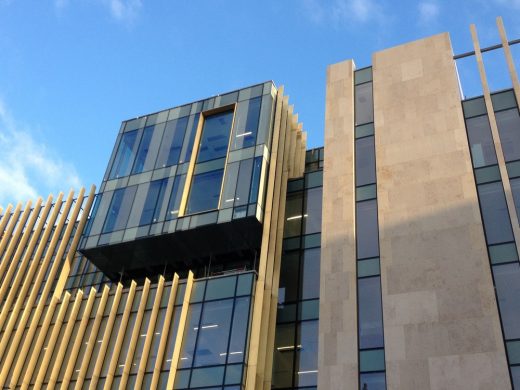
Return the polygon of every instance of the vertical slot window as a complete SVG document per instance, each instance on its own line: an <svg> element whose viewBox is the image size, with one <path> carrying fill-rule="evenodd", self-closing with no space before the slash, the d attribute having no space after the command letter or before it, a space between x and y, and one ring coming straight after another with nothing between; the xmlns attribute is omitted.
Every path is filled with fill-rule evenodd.
<svg viewBox="0 0 520 390"><path fill-rule="evenodd" d="M233 150L250 147L255 145L257 136L260 115L261 105L261 97L258 97L242 102L238 104L236 117L233 134L233 138L231 148Z"/></svg>
<svg viewBox="0 0 520 390"><path fill-rule="evenodd" d="M130 132L124 133L121 139L115 159L111 170L110 179L112 179L129 175L135 155L134 147L136 143L138 132L139 131L135 130Z"/></svg>
<svg viewBox="0 0 520 390"><path fill-rule="evenodd" d="M497 164L497 160L489 122L487 115L471 118L466 120L467 130L474 169L490 165Z"/></svg>
<svg viewBox="0 0 520 390"><path fill-rule="evenodd" d="M179 164L185 163L190 161L191 156L195 137L200 115L193 115L189 117L189 118L183 143L179 160Z"/></svg>
<svg viewBox="0 0 520 390"><path fill-rule="evenodd" d="M380 276L372 277L358 279L359 334L359 349L379 348L384 346L383 335L382 312Z"/></svg>
<svg viewBox="0 0 520 390"><path fill-rule="evenodd" d="M159 215L160 210L160 206L164 197L165 189L166 189L167 179L155 181L150 183L150 185L141 216L139 226L147 225L153 222L157 222Z"/></svg>
<svg viewBox="0 0 520 390"><path fill-rule="evenodd" d="M503 189L501 181L477 186L481 205L482 215L484 223L484 228L486 235L488 245L493 244L514 241L514 239Z"/></svg>
<svg viewBox="0 0 520 390"><path fill-rule="evenodd" d="M225 157L227 153L229 138L233 117L233 110L209 116L205 118L197 160L197 163L201 163L207 161Z"/></svg>
<svg viewBox="0 0 520 390"><path fill-rule="evenodd" d="M356 161L356 186L362 186L375 183L376 179L375 153L374 144L374 136L368 136L370 137L361 138L356 140L356 151L355 155Z"/></svg>
<svg viewBox="0 0 520 390"><path fill-rule="evenodd" d="M377 203L376 200L368 200L370 201L358 202L356 205L356 213L357 227L356 231L357 247L357 255L358 259L370 258L379 256L378 231Z"/></svg>
<svg viewBox="0 0 520 390"><path fill-rule="evenodd" d="M151 141L154 129L154 126L149 126L144 129L143 135L139 146L134 165L132 172L132 174L135 174L143 172Z"/></svg>
<svg viewBox="0 0 520 390"><path fill-rule="evenodd" d="M355 86L355 111L356 125L360 125L372 122L374 121L373 106L372 86L372 82L369 82Z"/></svg>
<svg viewBox="0 0 520 390"><path fill-rule="evenodd" d="M170 220L178 218L179 209L182 197L186 176L187 175L180 175L175 177L166 215L166 220Z"/></svg>

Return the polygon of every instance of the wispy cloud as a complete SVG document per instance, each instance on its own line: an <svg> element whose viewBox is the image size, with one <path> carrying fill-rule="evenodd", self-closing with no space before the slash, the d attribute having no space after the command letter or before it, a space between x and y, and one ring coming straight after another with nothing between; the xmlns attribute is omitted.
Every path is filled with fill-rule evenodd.
<svg viewBox="0 0 520 390"><path fill-rule="evenodd" d="M419 23L423 24L427 24L432 22L436 20L439 14L439 4L434 1L423 1L418 4L419 19Z"/></svg>
<svg viewBox="0 0 520 390"><path fill-rule="evenodd" d="M128 23L129 22L133 22L137 17L142 7L142 0L95 0L90 2L99 4L109 11L111 17L120 22ZM66 7L76 0L54 0L55 7L58 11L62 11Z"/></svg>
<svg viewBox="0 0 520 390"><path fill-rule="evenodd" d="M49 192L65 191L72 187L77 189L81 186L81 181L73 165L65 162L58 158L53 156L46 146L33 138L29 129L15 121L10 114L2 100L0 100L0 150L3 150L0 154L0 204L5 206L10 202L24 201L31 198L33 199L40 195L46 196Z"/></svg>
<svg viewBox="0 0 520 390"><path fill-rule="evenodd" d="M372 0L304 0L304 9L310 20L316 23L327 23L332 22L337 24L341 24L355 22L359 22L363 23L373 20L381 19L383 14L380 4L376 1Z"/></svg>

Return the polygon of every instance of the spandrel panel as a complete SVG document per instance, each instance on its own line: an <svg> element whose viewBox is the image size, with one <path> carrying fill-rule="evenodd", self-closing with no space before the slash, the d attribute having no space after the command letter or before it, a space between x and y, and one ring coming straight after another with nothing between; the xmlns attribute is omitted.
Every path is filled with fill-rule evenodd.
<svg viewBox="0 0 520 390"><path fill-rule="evenodd" d="M165 219L170 220L174 219L178 217L179 209L182 197L182 193L184 188L185 183L186 175L180 175L175 177L172 189Z"/></svg>
<svg viewBox="0 0 520 390"><path fill-rule="evenodd" d="M138 186L133 186L120 189L115 191L109 208L103 229L103 233L111 232L125 228L127 223L133 201Z"/></svg>
<svg viewBox="0 0 520 390"><path fill-rule="evenodd" d="M188 123L179 159L179 164L181 164L190 161L194 143L196 132L200 118L200 114L196 114L189 117Z"/></svg>

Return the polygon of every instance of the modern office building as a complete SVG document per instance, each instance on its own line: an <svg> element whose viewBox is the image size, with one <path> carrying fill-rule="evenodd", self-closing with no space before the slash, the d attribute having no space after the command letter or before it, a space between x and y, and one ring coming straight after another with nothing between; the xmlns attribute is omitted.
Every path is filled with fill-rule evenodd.
<svg viewBox="0 0 520 390"><path fill-rule="evenodd" d="M517 248L520 242L520 86L512 52L520 46L507 38L501 19L496 19L502 42L481 49L474 25L471 29L474 51L454 55L448 34L441 34L374 53L371 66L357 69L351 60L328 66L324 147L306 150L306 135L283 88L268 82L122 122L101 187L29 202L0 210L0 387L12 389L284 389L400 389L520 389L520 266ZM503 55L511 88L490 92L484 52ZM483 95L467 98L459 83L457 61L472 60L478 69Z"/></svg>

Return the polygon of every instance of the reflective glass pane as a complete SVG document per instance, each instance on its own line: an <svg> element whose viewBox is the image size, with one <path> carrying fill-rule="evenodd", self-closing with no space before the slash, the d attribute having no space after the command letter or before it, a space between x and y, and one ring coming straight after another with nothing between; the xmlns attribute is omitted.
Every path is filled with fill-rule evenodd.
<svg viewBox="0 0 520 390"><path fill-rule="evenodd" d="M126 227L132 204L137 188L137 186L130 187L119 189L115 191L110 205L102 232L105 233L122 229Z"/></svg>
<svg viewBox="0 0 520 390"><path fill-rule="evenodd" d="M136 174L144 171L145 162L147 157L154 130L154 126L150 126L145 128L143 133L134 164L132 171L132 174Z"/></svg>
<svg viewBox="0 0 520 390"><path fill-rule="evenodd" d="M512 263L511 264L497 265L493 266L493 271L495 282L498 301L504 334L505 339L516 339L520 338L520 263Z"/></svg>
<svg viewBox="0 0 520 390"><path fill-rule="evenodd" d="M301 234L301 223L303 215L302 216L303 197L302 193L294 193L287 196L286 205L285 215L286 219L284 237L289 237L296 236Z"/></svg>
<svg viewBox="0 0 520 390"><path fill-rule="evenodd" d="M516 211L518 219L520 220L520 178L515 178L517 179L511 179L510 182L512 192Z"/></svg>
<svg viewBox="0 0 520 390"><path fill-rule="evenodd" d="M371 82L355 86L355 124L358 125L368 123L374 121L373 112L372 82Z"/></svg>
<svg viewBox="0 0 520 390"><path fill-rule="evenodd" d="M179 211L180 204L182 197L182 193L183 193L186 175L181 175L175 177L166 215L166 220L169 220L177 218Z"/></svg>
<svg viewBox="0 0 520 390"><path fill-rule="evenodd" d="M201 174L194 176L187 208L187 213L189 214L203 211L216 209L218 206L223 173L223 169Z"/></svg>
<svg viewBox="0 0 520 390"><path fill-rule="evenodd" d="M508 110L495 113L495 115L500 136L501 144L506 162L520 159L520 117L518 108Z"/></svg>
<svg viewBox="0 0 520 390"><path fill-rule="evenodd" d="M261 97L257 97L246 101L240 102L238 105L234 128L231 150L234 150L254 146L256 143L256 135L257 135L261 104Z"/></svg>
<svg viewBox="0 0 520 390"><path fill-rule="evenodd" d="M320 257L321 249L319 248L305 250L304 253L303 251L301 277L301 299L305 299L318 298L320 289Z"/></svg>
<svg viewBox="0 0 520 390"><path fill-rule="evenodd" d="M497 164L496 154L490 128L489 121L487 116L480 116L466 120L467 131L474 168L490 165Z"/></svg>
<svg viewBox="0 0 520 390"><path fill-rule="evenodd" d="M179 368L191 367L194 356L196 339L199 332L199 323L201 312L202 304L191 304L189 309L185 332L181 350L179 364Z"/></svg>
<svg viewBox="0 0 520 390"><path fill-rule="evenodd" d="M358 319L359 333L359 349L383 347L383 335L382 312L381 296L380 277L372 277L370 278L358 279L358 307L359 315Z"/></svg>
<svg viewBox="0 0 520 390"><path fill-rule="evenodd" d="M246 295L250 295L252 291L252 286L254 274L250 273L246 273L248 274L243 274L239 276L236 294L237 296Z"/></svg>
<svg viewBox="0 0 520 390"><path fill-rule="evenodd" d="M207 285L204 299L207 301L209 300L220 299L226 298L233 297L235 293L236 277L232 276L233 277L223 277L211 279L207 282Z"/></svg>
<svg viewBox="0 0 520 390"><path fill-rule="evenodd" d="M135 155L134 154L134 146L136 142L138 131L137 130L129 132L123 134L121 139L115 159L111 170L110 179L121 177L129 175Z"/></svg>
<svg viewBox="0 0 520 390"><path fill-rule="evenodd" d="M356 186L360 186L375 183L376 179L375 157L374 140L374 136L357 139L356 142L356 148L355 152L356 160Z"/></svg>
<svg viewBox="0 0 520 390"><path fill-rule="evenodd" d="M252 172L253 164L253 159L248 159L240 162L240 166L235 197L235 206L239 206L244 205L248 203Z"/></svg>
<svg viewBox="0 0 520 390"><path fill-rule="evenodd" d="M162 370L169 370L173 353L178 327L182 306L178 306L174 308L173 319L172 317L170 324L170 329L168 329L168 338L167 345L162 365ZM185 331L187 335L190 330L186 327ZM179 296L180 291L178 291L177 296ZM180 358L184 357L182 354Z"/></svg>
<svg viewBox="0 0 520 390"><path fill-rule="evenodd" d="M492 103L494 111L499 111L515 107L517 105L515 96L513 90L497 93L491 95Z"/></svg>
<svg viewBox="0 0 520 390"><path fill-rule="evenodd" d="M198 334L197 346L195 356L194 366L201 366L221 364L225 364L226 360L228 342L230 330L233 305L233 299L209 302L204 303L202 317Z"/></svg>
<svg viewBox="0 0 520 390"><path fill-rule="evenodd" d="M512 241L514 240L505 198L501 182L496 182L494 183L484 184L477 187L480 200L482 215L488 244L493 244Z"/></svg>
<svg viewBox="0 0 520 390"><path fill-rule="evenodd" d="M241 382L243 367L242 365L228 365L226 369L225 384L241 384Z"/></svg>
<svg viewBox="0 0 520 390"><path fill-rule="evenodd" d="M253 170L249 200L250 203L256 203L258 199L259 195L258 193L260 188L260 182L263 158L261 156L254 159Z"/></svg>
<svg viewBox="0 0 520 390"><path fill-rule="evenodd" d="M386 390L386 385L385 372L380 373L360 374L360 390Z"/></svg>
<svg viewBox="0 0 520 390"><path fill-rule="evenodd" d="M278 301L279 303L295 301L297 300L298 284L298 280L296 276L299 274L299 266L300 258L299 252L291 252L286 254L282 257L281 264L279 286Z"/></svg>
<svg viewBox="0 0 520 390"><path fill-rule="evenodd" d="M297 347L295 344L295 325L291 323L292 324L279 324L276 326L275 339L275 343L273 367L273 387L278 388L292 387L294 352Z"/></svg>
<svg viewBox="0 0 520 390"><path fill-rule="evenodd" d="M506 343L507 351L507 352L509 360L509 364L520 364L520 341L511 341Z"/></svg>
<svg viewBox="0 0 520 390"><path fill-rule="evenodd" d="M228 164L226 173L223 190L223 195L222 199L221 208L228 208L233 207L235 199L236 186L238 177L238 173L240 164L238 161L234 163Z"/></svg>
<svg viewBox="0 0 520 390"><path fill-rule="evenodd" d="M372 81L372 67L368 67L366 68L360 69L355 71L354 74L354 82L356 85L370 81Z"/></svg>
<svg viewBox="0 0 520 390"><path fill-rule="evenodd" d="M369 259L358 261L357 266L358 267L357 272L357 276L361 278L371 276L375 276L380 274L380 271L379 258L372 258L374 259Z"/></svg>
<svg viewBox="0 0 520 390"><path fill-rule="evenodd" d="M155 167L159 168L178 164L184 138L188 121L188 117L184 117L179 119L167 122L163 137L159 151L157 161Z"/></svg>
<svg viewBox="0 0 520 390"><path fill-rule="evenodd" d="M228 144L231 126L233 118L233 111L229 111L205 117L202 133L201 140L197 159L197 163L219 158L225 157L227 153Z"/></svg>
<svg viewBox="0 0 520 390"><path fill-rule="evenodd" d="M190 387L195 388L205 386L214 386L223 384L225 366L219 366L217 367L213 367L201 368L193 369L191 379Z"/></svg>
<svg viewBox="0 0 520 390"><path fill-rule="evenodd" d="M385 370L384 351L382 348L377 350L370 350L360 351L360 372L364 372L381 371Z"/></svg>
<svg viewBox="0 0 520 390"><path fill-rule="evenodd" d="M242 298L237 298L235 302L231 337L229 345L228 356L228 363L244 362L246 354L246 345L247 347L246 338L249 326L250 298L248 297L244 297Z"/></svg>
<svg viewBox="0 0 520 390"><path fill-rule="evenodd" d="M317 187L305 191L304 203L303 234L311 234L321 232L322 212L322 187Z"/></svg>
<svg viewBox="0 0 520 390"><path fill-rule="evenodd" d="M312 386L317 385L318 336L318 321L305 321L300 324L298 328L298 332L297 343L302 346L297 350L295 358L296 358L295 386Z"/></svg>
<svg viewBox="0 0 520 390"><path fill-rule="evenodd" d="M463 109L465 118L468 118L476 116L483 115L487 113L487 110L483 96L479 98L468 100L463 102Z"/></svg>
<svg viewBox="0 0 520 390"><path fill-rule="evenodd" d="M179 164L184 163L190 161L192 151L196 132L200 118L200 114L195 115L191 115L189 118L187 127L179 160Z"/></svg>
<svg viewBox="0 0 520 390"><path fill-rule="evenodd" d="M167 182L167 179L151 182L146 199L144 205L139 224L140 226L149 224L153 222L157 222L158 213L159 211L157 205L161 204Z"/></svg>
<svg viewBox="0 0 520 390"><path fill-rule="evenodd" d="M511 373L513 380L513 385L514 389L519 389L520 387L520 366L514 366L516 367L511 367Z"/></svg>
<svg viewBox="0 0 520 390"><path fill-rule="evenodd" d="M357 202L356 207L357 213L356 217L357 225L356 235L357 245L357 253L358 259L374 257L378 257L379 255L378 233L377 204L376 200L369 200L371 201Z"/></svg>

